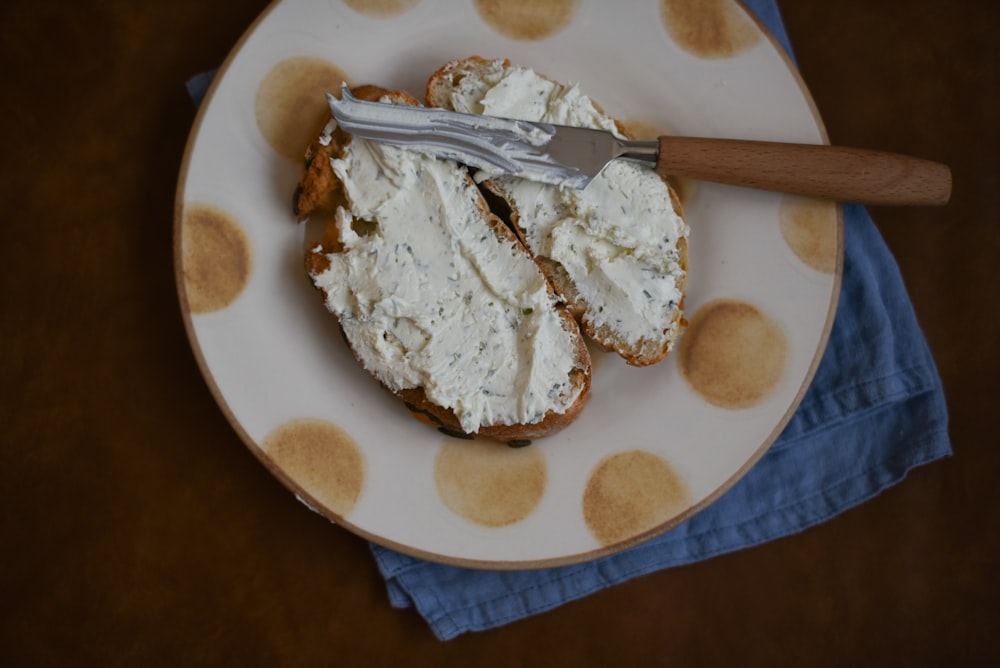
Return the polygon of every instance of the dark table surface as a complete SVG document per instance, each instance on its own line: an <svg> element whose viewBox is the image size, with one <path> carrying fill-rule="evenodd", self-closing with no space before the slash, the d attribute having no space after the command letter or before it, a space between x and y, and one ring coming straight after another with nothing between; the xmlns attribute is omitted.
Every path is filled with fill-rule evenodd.
<svg viewBox="0 0 1000 668"><path fill-rule="evenodd" d="M0 571L0 665L196 665L438 664L693 665L1000 665L1000 506L993 495L1000 473L998 324L1000 235L1000 156L996 34L1000 28L1000 3L984 0L788 1L780 3L802 71L834 143L885 148L945 162L954 168L954 198L945 208L871 208L874 219L895 254L944 380L955 457L918 469L898 486L821 526L753 549L647 576L504 628L438 643L415 612L392 610L365 542L308 511L251 456L217 407L193 360L179 313L173 275L172 214L179 165L195 112L182 84L190 75L218 65L266 4L265 0L140 2L16 0L0 4L2 174L0 439L3 555Z"/></svg>

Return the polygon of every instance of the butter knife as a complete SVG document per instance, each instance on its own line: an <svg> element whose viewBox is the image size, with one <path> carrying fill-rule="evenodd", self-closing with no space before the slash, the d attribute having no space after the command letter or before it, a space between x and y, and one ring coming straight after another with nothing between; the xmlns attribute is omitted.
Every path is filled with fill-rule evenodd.
<svg viewBox="0 0 1000 668"><path fill-rule="evenodd" d="M442 109L364 101L354 97L345 83L339 99L329 93L326 98L338 126L354 136L457 161L478 169L477 180L505 174L575 189L585 188L612 159L626 159L644 163L661 175L669 175L792 194L868 204L907 205L945 205L951 196L951 173L947 165L901 154L860 148L748 140L663 136L653 140L624 140L607 131L455 112Z"/></svg>

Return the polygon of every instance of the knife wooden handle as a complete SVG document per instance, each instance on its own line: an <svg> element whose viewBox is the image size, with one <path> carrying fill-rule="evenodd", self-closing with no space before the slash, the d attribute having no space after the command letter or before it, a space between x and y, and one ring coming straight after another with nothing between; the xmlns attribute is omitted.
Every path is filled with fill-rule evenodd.
<svg viewBox="0 0 1000 668"><path fill-rule="evenodd" d="M659 150L656 171L662 175L672 175L794 194L869 204L910 205L943 205L949 200L951 189L951 173L947 165L899 154L858 148L756 141L663 136L658 138Z"/></svg>

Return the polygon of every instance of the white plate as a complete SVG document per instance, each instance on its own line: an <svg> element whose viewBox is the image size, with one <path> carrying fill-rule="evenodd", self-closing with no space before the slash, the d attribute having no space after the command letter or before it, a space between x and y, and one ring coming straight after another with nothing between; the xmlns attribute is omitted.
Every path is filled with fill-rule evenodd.
<svg viewBox="0 0 1000 668"><path fill-rule="evenodd" d="M589 0L550 3L540 17L519 21L525 2L282 0L271 5L230 54L199 112L180 175L175 228L177 279L185 322L197 360L219 404L250 450L308 506L362 536L412 555L465 566L515 569L573 563L624 549L678 524L717 498L759 459L787 423L813 375L833 323L842 266L842 224L839 207L709 183L679 183L691 234L687 314L692 323L677 351L657 366L638 370L596 351L592 401L579 419L563 432L522 449L451 439L417 422L355 362L304 273L302 258L309 226L295 224L290 204L301 167L300 155L323 111L322 88L338 88L337 67L353 84L372 83L421 95L428 75L453 57L505 57L561 81L577 82L610 113L641 131L823 143L826 135L806 89L779 47L738 3L701 3L685 17L674 2L606 3ZM318 71L327 78L301 103L292 103Z"/></svg>

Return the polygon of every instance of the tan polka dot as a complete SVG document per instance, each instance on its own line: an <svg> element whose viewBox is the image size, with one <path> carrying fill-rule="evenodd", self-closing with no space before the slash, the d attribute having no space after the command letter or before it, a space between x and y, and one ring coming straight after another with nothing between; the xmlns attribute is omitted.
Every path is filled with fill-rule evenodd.
<svg viewBox="0 0 1000 668"><path fill-rule="evenodd" d="M641 120L633 119L621 121L621 125L624 129L626 134L635 139L646 140L655 139L661 135L668 133L655 124Z"/></svg>
<svg viewBox="0 0 1000 668"><path fill-rule="evenodd" d="M763 35L760 30L734 0L661 0L661 15L668 33L677 44L694 55L705 58L720 58L733 57L755 45Z"/></svg>
<svg viewBox="0 0 1000 668"><path fill-rule="evenodd" d="M348 515L355 505L363 489L365 476L365 465L362 452L353 439L341 428L331 423L315 419L301 419L287 422L268 435L263 443L263 448L278 468L318 502L331 511L342 517Z"/></svg>
<svg viewBox="0 0 1000 668"><path fill-rule="evenodd" d="M496 31L509 38L525 41L541 40L556 33L568 25L576 12L578 0L549 0L541 3L536 0L476 0L475 5L482 19Z"/></svg>
<svg viewBox="0 0 1000 668"><path fill-rule="evenodd" d="M832 201L785 195L780 211L780 227L782 236L795 255L812 268L824 273L834 273L837 264L838 238L838 220L836 204Z"/></svg>
<svg viewBox="0 0 1000 668"><path fill-rule="evenodd" d="M533 446L512 448L503 443L487 440L466 440L449 438L443 443L435 460L434 475L439 496L445 505L455 513L477 524L489 527L500 527L521 521L533 511L543 495L547 480L545 459L538 448Z"/></svg>
<svg viewBox="0 0 1000 668"><path fill-rule="evenodd" d="M280 155L293 160L302 160L308 145L317 138L330 115L325 96L327 92L339 95L341 83L349 80L344 72L334 64L321 59L309 57L294 57L279 62L265 75L258 88L255 101L255 116L258 127L267 141Z"/></svg>
<svg viewBox="0 0 1000 668"><path fill-rule="evenodd" d="M403 13L413 8L418 4L420 0L343 0L348 6L358 12L374 18L390 18Z"/></svg>
<svg viewBox="0 0 1000 668"><path fill-rule="evenodd" d="M633 138L645 140L650 139L655 139L662 135L667 135L672 133L670 129L658 124L639 119L621 120L621 124L627 134Z"/></svg>
<svg viewBox="0 0 1000 668"><path fill-rule="evenodd" d="M240 294L248 283L252 267L252 254L250 244L245 232L229 214L215 207L202 204L186 204L183 209L181 226L182 270L185 291L190 312L197 314L220 310L230 305Z"/></svg>
<svg viewBox="0 0 1000 668"><path fill-rule="evenodd" d="M591 474L586 486L583 499L584 520L592 533L603 545L611 545L639 535L662 524L690 507L692 501L687 482L662 457L640 450L631 450L612 455L602 460Z"/></svg>
<svg viewBox="0 0 1000 668"><path fill-rule="evenodd" d="M673 134L670 131L648 122L640 120L629 120L621 122L626 134L636 139L645 140L656 139L661 136ZM683 207L687 206L696 194L699 181L683 177L668 175L667 181L674 190Z"/></svg>
<svg viewBox="0 0 1000 668"><path fill-rule="evenodd" d="M781 379L785 370L788 344L781 327L753 305L735 300L716 300L702 307L694 316L679 344L679 365L681 372L696 392L712 404L729 409L740 409L752 407L767 397Z"/></svg>

